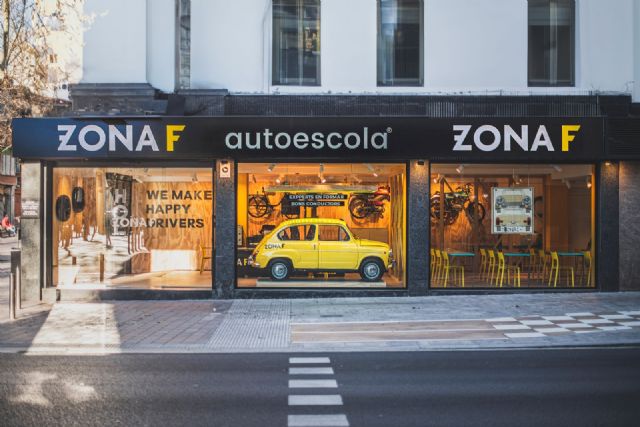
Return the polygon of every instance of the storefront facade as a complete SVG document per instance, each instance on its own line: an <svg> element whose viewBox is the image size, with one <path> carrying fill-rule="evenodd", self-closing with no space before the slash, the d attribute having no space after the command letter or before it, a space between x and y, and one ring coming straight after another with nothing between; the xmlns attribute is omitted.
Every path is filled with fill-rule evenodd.
<svg viewBox="0 0 640 427"><path fill-rule="evenodd" d="M86 288L131 295L136 290L218 297L421 295L446 292L585 291L623 289L621 261L625 257L622 232L615 232L628 204L635 205L634 192L625 195L629 203L621 203L621 190L638 169L637 163L622 160L608 151L607 120L602 117L495 118L360 117L142 117L42 119L14 120L14 154L23 160L23 176L32 184L23 193L23 282L31 295Z"/></svg>

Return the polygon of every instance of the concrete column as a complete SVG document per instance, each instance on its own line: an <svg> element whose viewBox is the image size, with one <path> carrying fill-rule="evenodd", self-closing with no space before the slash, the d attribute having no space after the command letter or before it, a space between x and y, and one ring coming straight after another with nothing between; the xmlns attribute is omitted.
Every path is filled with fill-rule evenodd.
<svg viewBox="0 0 640 427"><path fill-rule="evenodd" d="M597 215L598 225L596 239L597 250L596 255L596 284L602 291L617 291L619 287L619 247L618 243L619 229L619 165L613 162L608 165L601 164L598 171L597 204Z"/></svg>
<svg viewBox="0 0 640 427"><path fill-rule="evenodd" d="M407 216L407 288L410 295L425 295L428 289L429 275L429 244L430 234L429 199L430 186L429 167L428 162L412 160L409 167L408 209Z"/></svg>
<svg viewBox="0 0 640 427"><path fill-rule="evenodd" d="M619 290L640 290L640 263L638 263L638 249L640 245L640 162L620 162L619 171ZM606 204L605 209L611 209ZM603 253L609 256L608 252Z"/></svg>
<svg viewBox="0 0 640 427"><path fill-rule="evenodd" d="M231 298L235 287L236 273L235 247L236 243L236 208L235 163L229 160L230 178L220 177L221 161L217 161L214 185L215 200L214 213L214 288L213 295L217 298Z"/></svg>
<svg viewBox="0 0 640 427"><path fill-rule="evenodd" d="M36 201L40 203L40 214L39 218L21 218L21 271L22 297L23 301L39 301L41 298L43 254L42 247L42 220L45 208L42 203L42 191L41 181L43 172L40 163L23 163L21 170L22 206L25 206L25 201Z"/></svg>

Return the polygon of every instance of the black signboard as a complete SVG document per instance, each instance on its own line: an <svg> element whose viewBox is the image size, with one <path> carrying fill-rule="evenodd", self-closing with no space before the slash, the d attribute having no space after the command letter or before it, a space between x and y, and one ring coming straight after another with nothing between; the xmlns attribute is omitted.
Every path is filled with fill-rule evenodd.
<svg viewBox="0 0 640 427"><path fill-rule="evenodd" d="M361 159L398 160L415 159L483 161L494 160L517 161L580 161L601 159L603 155L603 118L552 118L546 117L470 118L379 117L150 117L13 119L13 151L15 156L24 159L147 159L152 160L229 158L238 160L249 159L329 159L348 160Z"/></svg>
<svg viewBox="0 0 640 427"><path fill-rule="evenodd" d="M296 193L294 194L290 193L285 196L292 207L325 207L344 206L345 202L348 198L347 194L337 193Z"/></svg>

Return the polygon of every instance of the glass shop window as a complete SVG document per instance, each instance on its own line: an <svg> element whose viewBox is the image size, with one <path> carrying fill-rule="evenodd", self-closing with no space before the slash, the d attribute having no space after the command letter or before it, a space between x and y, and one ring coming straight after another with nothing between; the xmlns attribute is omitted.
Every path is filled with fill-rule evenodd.
<svg viewBox="0 0 640 427"><path fill-rule="evenodd" d="M377 74L378 86L421 86L423 82L423 0L378 0L377 59Z"/></svg>
<svg viewBox="0 0 640 427"><path fill-rule="evenodd" d="M238 287L272 287L401 288L405 286L405 200L406 164L340 163L239 163L237 187L237 273Z"/></svg>
<svg viewBox="0 0 640 427"><path fill-rule="evenodd" d="M574 51L575 37L575 0L528 0L528 76L529 86L574 86L574 79L575 55Z"/></svg>
<svg viewBox="0 0 640 427"><path fill-rule="evenodd" d="M591 288L595 287L595 183L592 165L469 164L432 164L431 171L430 211L431 225L430 255L431 288L495 288L510 289Z"/></svg>
<svg viewBox="0 0 640 427"><path fill-rule="evenodd" d="M212 170L207 168L115 168L66 167L53 169L53 221L52 228L53 264L52 273L54 286L92 285L113 288L180 289L197 288L212 289L211 269L213 194Z"/></svg>
<svg viewBox="0 0 640 427"><path fill-rule="evenodd" d="M320 0L273 0L273 36L272 80L274 85L320 86Z"/></svg>

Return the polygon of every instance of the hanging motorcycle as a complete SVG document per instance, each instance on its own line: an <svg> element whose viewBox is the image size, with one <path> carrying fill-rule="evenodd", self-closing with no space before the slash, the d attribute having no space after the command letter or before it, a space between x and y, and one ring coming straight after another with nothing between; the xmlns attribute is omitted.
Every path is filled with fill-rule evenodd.
<svg viewBox="0 0 640 427"><path fill-rule="evenodd" d="M354 193L350 196L348 206L351 216L356 219L363 219L373 217L382 218L385 210L385 202L390 201L390 186L386 185L387 186L379 186L375 192L371 193Z"/></svg>

